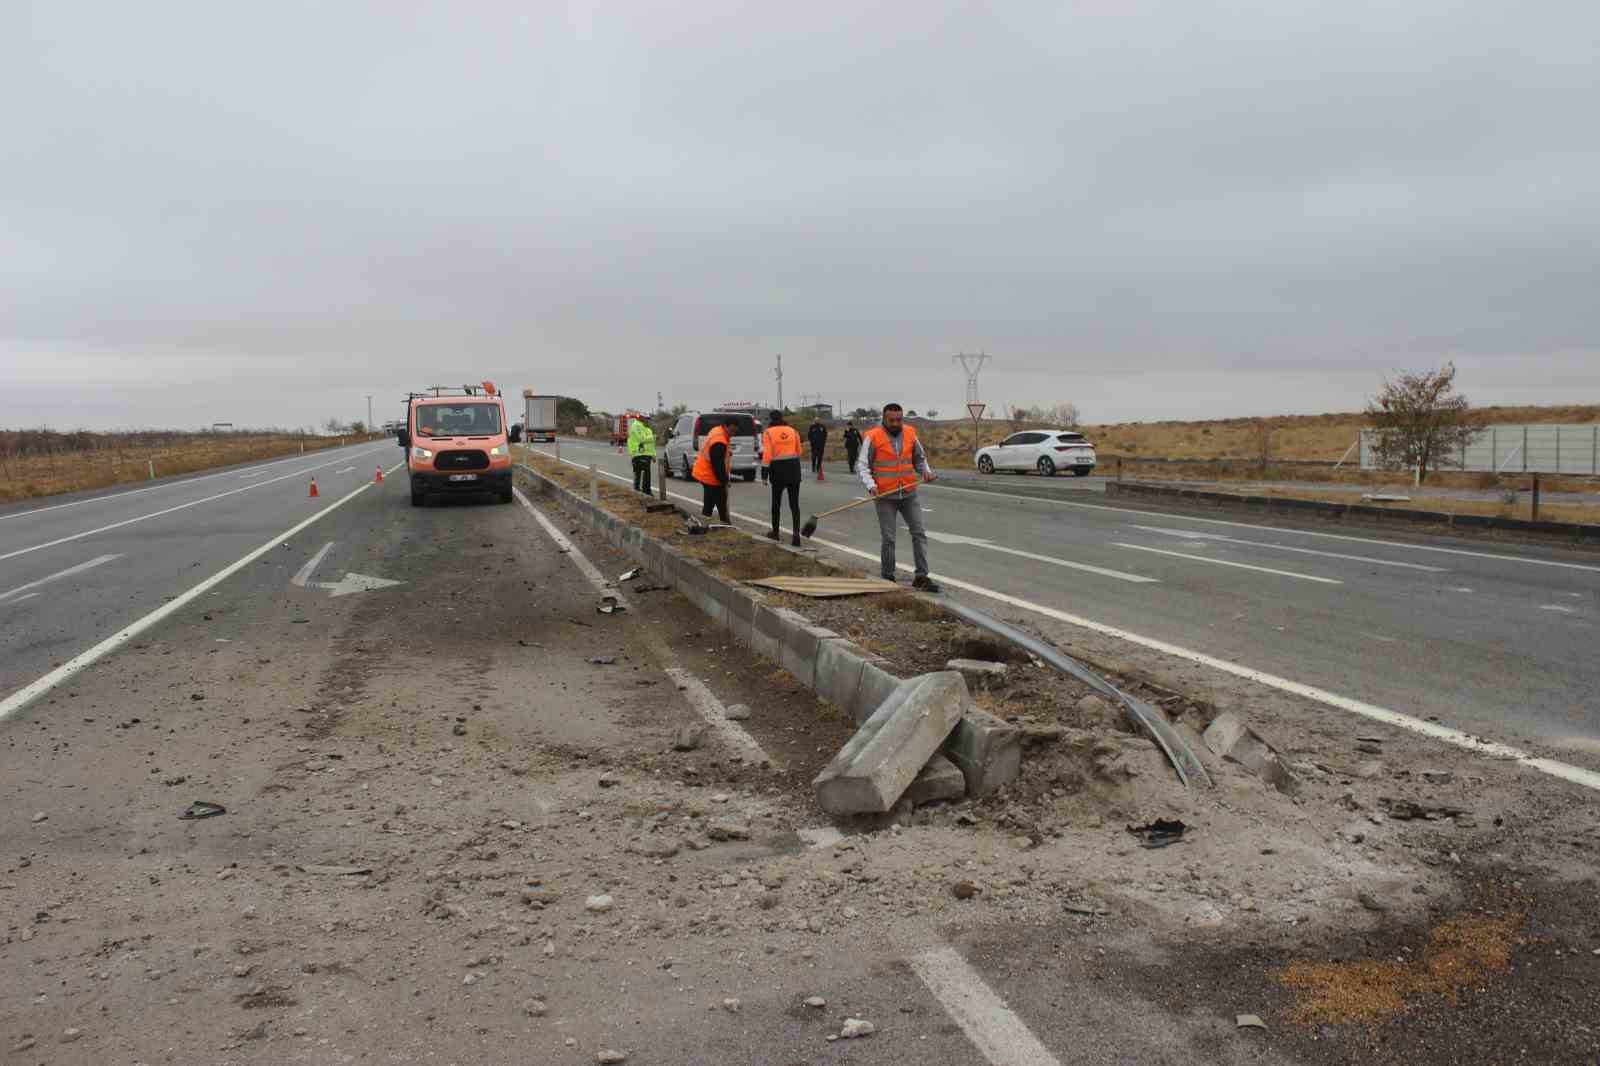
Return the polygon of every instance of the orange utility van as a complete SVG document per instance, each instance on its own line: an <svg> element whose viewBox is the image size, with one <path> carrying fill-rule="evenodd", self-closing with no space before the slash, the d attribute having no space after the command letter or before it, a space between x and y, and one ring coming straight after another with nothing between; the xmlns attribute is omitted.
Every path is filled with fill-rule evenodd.
<svg viewBox="0 0 1600 1066"><path fill-rule="evenodd" d="M508 425L502 400L491 381L475 385L430 387L424 392L409 393L406 424L399 434L399 443L406 451L412 506L424 506L429 494L494 493L500 503L512 502L512 461L509 450Z"/></svg>

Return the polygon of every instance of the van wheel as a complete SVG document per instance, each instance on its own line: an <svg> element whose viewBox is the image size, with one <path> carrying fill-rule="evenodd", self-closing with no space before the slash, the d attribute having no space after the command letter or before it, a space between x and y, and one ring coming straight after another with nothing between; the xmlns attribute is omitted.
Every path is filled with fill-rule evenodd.
<svg viewBox="0 0 1600 1066"><path fill-rule="evenodd" d="M1056 467L1052 459L1047 456L1039 458L1037 468L1040 475L1046 477L1054 477L1056 473Z"/></svg>
<svg viewBox="0 0 1600 1066"><path fill-rule="evenodd" d="M426 502L425 494L417 491L411 491L411 504L415 507L424 507Z"/></svg>
<svg viewBox="0 0 1600 1066"><path fill-rule="evenodd" d="M687 481L692 479L692 473L689 459L686 454L682 459L681 464L682 478Z"/></svg>

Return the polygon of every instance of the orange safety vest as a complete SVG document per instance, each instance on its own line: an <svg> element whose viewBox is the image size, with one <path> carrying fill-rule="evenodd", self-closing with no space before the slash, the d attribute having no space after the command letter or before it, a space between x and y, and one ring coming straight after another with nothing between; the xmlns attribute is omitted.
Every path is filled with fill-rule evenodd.
<svg viewBox="0 0 1600 1066"><path fill-rule="evenodd" d="M726 459L731 477L732 448L731 439L726 426L720 425L715 427L706 435L692 470L693 477L703 484L713 486L720 485L710 459L711 448L719 442L728 449Z"/></svg>
<svg viewBox="0 0 1600 1066"><path fill-rule="evenodd" d="M899 442L901 451L897 451L894 441L882 426L872 427L864 436L864 446L871 449L871 462L878 495L898 493L904 496L914 491L918 483L918 477L914 462L917 437L915 429L909 425L902 424Z"/></svg>
<svg viewBox="0 0 1600 1066"><path fill-rule="evenodd" d="M802 453L799 434L791 425L771 426L762 435L762 457L763 465L770 466L772 462L788 459L799 459Z"/></svg>

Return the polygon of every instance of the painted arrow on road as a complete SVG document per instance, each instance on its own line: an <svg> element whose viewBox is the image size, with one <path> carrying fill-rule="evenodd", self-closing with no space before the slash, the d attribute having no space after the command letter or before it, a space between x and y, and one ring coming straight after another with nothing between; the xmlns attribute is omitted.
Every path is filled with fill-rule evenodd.
<svg viewBox="0 0 1600 1066"><path fill-rule="evenodd" d="M337 597L399 585L405 582L351 572L347 572L342 579L336 582L321 582L309 580L317 567L335 544L329 541L290 579L294 586L323 589L329 591L332 597Z"/></svg>
<svg viewBox="0 0 1600 1066"><path fill-rule="evenodd" d="M1159 579L1025 551L996 544L985 539L961 535L928 531L927 536L931 539L947 544L971 546L1058 566L1092 573L1134 583L1159 583Z"/></svg>

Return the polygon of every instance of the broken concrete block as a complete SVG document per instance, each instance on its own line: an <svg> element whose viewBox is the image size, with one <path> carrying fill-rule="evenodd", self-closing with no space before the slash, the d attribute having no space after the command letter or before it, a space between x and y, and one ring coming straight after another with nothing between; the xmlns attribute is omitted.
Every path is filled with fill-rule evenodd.
<svg viewBox="0 0 1600 1066"><path fill-rule="evenodd" d="M819 805L825 812L837 815L887 812L892 808L970 708L970 694L959 672L938 672L904 680L863 725L828 766L814 779Z"/></svg>
<svg viewBox="0 0 1600 1066"><path fill-rule="evenodd" d="M865 723L890 697L901 684L901 679L890 673L880 665L884 660L874 659L863 663L859 682L853 702L849 709L857 723Z"/></svg>
<svg viewBox="0 0 1600 1066"><path fill-rule="evenodd" d="M989 690L1003 688L1009 683L1009 667L1006 663L969 659L952 659L947 662L946 669L960 672L966 680L970 690Z"/></svg>
<svg viewBox="0 0 1600 1066"><path fill-rule="evenodd" d="M902 800L908 800L915 806L941 800L958 800L964 797L966 792L966 778L955 765L942 755L935 754L922 769L902 796Z"/></svg>
<svg viewBox="0 0 1600 1066"><path fill-rule="evenodd" d="M1283 763L1271 745L1256 733L1240 718L1231 712L1225 712L1217 716L1202 735L1202 740L1212 752L1236 763L1280 791L1291 795L1297 792L1301 782Z"/></svg>
<svg viewBox="0 0 1600 1066"><path fill-rule="evenodd" d="M1021 753L1020 730L976 707L968 707L963 719L951 733L942 751L962 772L967 784L967 795L975 797L989 795L1016 779L1020 773Z"/></svg>

